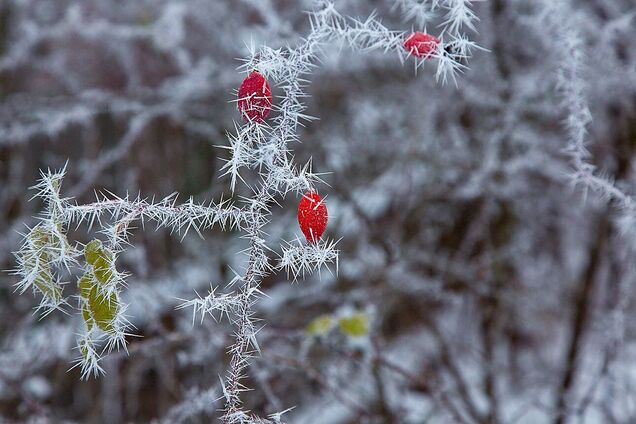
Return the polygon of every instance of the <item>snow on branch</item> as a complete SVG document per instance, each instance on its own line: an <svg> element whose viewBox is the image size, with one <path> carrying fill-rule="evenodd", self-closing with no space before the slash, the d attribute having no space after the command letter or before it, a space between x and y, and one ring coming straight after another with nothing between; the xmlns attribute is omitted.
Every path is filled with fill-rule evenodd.
<svg viewBox="0 0 636 424"><path fill-rule="evenodd" d="M175 193L158 201L148 200L137 197L132 200L128 197L120 198L114 195L109 196L103 195L102 199L94 203L85 205L64 205L63 212L70 223L80 223L88 222L89 226L104 215L118 224L114 227L118 233L129 226L132 221L137 219L155 222L159 228L168 228L184 236L192 229L198 233L218 225L223 229L240 229L250 220L249 213L240 208L233 206L229 200L220 200L217 204L211 201L206 203L197 203L191 198L185 203L177 204L177 194Z"/></svg>
<svg viewBox="0 0 636 424"><path fill-rule="evenodd" d="M294 241L288 242L281 247L281 255L278 267L285 270L288 276L292 277L295 282L301 277L304 278L306 274L310 274L317 271L319 272L323 267L330 271L329 264L334 264L336 273L338 269L338 255L339 251L335 249L337 241L321 240L314 244L305 244L298 238Z"/></svg>
<svg viewBox="0 0 636 424"><path fill-rule="evenodd" d="M585 49L583 41L568 11L563 4L548 1L544 3L543 15L559 41L561 48L560 57L564 58L559 63L557 86L562 96L562 107L568 113L564 123L568 135L566 151L570 158L570 162L573 168L570 178L574 186L582 186L585 191L591 190L607 200L613 200L619 213L619 223L622 231L636 237L636 203L632 196L620 189L610 177L597 170L596 166L590 163L590 154L587 147L587 127L593 118L586 99L586 82L582 75L585 65Z"/></svg>
<svg viewBox="0 0 636 424"><path fill-rule="evenodd" d="M229 320L230 313L234 314L237 309L241 304L240 299L234 292L230 293L216 294L216 287L211 287L209 293L204 297L199 297L191 300L185 301L178 306L178 309L192 308L193 324L199 315L201 324L207 314L216 321L225 315ZM230 284L231 285L237 282L241 278L237 276Z"/></svg>
<svg viewBox="0 0 636 424"><path fill-rule="evenodd" d="M479 19L473 9L473 3L480 0L396 0L394 6L402 12L405 20L415 20L418 25L423 27L442 15L443 21L444 31L454 35L458 35L464 27L476 32L476 23Z"/></svg>

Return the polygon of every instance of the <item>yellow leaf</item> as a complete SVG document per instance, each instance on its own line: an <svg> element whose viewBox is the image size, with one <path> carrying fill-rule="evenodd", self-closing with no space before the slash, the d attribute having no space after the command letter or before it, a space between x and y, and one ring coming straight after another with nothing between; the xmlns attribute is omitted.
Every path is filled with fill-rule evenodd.
<svg viewBox="0 0 636 424"><path fill-rule="evenodd" d="M322 336L327 334L331 330L333 322L333 318L329 315L323 315L318 317L313 320L307 325L305 330L309 335L316 336Z"/></svg>

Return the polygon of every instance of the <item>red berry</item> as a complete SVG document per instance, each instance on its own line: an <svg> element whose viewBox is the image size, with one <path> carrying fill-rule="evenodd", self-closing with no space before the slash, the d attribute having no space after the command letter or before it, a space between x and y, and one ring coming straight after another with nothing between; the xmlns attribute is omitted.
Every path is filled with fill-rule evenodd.
<svg viewBox="0 0 636 424"><path fill-rule="evenodd" d="M440 42L439 39L432 35L419 32L413 32L406 40L403 45L406 50L411 54L418 57L423 57L427 59L434 55Z"/></svg>
<svg viewBox="0 0 636 424"><path fill-rule="evenodd" d="M269 84L261 73L254 71L247 76L243 81L238 92L238 109L242 114L245 120L260 123L264 121L270 113L272 104L272 96Z"/></svg>
<svg viewBox="0 0 636 424"><path fill-rule="evenodd" d="M299 204L298 211L298 220L300 227L308 242L313 243L317 243L325 230L328 222L328 212L325 203L317 193L312 191L305 193Z"/></svg>

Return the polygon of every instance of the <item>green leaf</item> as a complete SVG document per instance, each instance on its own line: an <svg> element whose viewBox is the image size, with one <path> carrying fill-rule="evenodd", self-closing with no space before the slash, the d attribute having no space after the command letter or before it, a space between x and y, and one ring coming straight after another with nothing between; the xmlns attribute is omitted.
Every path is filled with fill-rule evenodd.
<svg viewBox="0 0 636 424"><path fill-rule="evenodd" d="M93 279L91 274L87 272L79 279L78 284L80 296L87 301L82 305L82 314L83 318L86 323L89 330L96 324L101 329L108 332L113 332L112 322L116 315L118 307L118 303L116 295L113 292L109 297L99 291L99 283Z"/></svg>
<svg viewBox="0 0 636 424"><path fill-rule="evenodd" d="M97 285L92 285L88 298L88 306L90 315L98 327L104 331L112 333L114 331L113 322L117 314L119 303L115 292L108 295L100 292Z"/></svg>
<svg viewBox="0 0 636 424"><path fill-rule="evenodd" d="M87 305L83 304L81 312L82 312L82 316L86 324L89 331L93 328L94 322Z"/></svg>
<svg viewBox="0 0 636 424"><path fill-rule="evenodd" d="M340 319L338 323L340 331L344 334L351 337L360 337L366 335L369 330L368 317L362 313L358 313L351 316Z"/></svg>
<svg viewBox="0 0 636 424"><path fill-rule="evenodd" d="M111 268L111 264L104 258L100 257L95 263L93 269L94 274L98 281L103 284L107 284L112 278L113 274Z"/></svg>
<svg viewBox="0 0 636 424"><path fill-rule="evenodd" d="M36 276L33 283L37 290L41 292L44 297L50 300L54 303L58 303L62 298L62 287L55 281L51 265L50 250L48 245L50 240L49 234L40 226L35 226L28 235L36 251L28 253L25 258L25 267L35 271Z"/></svg>
<svg viewBox="0 0 636 424"><path fill-rule="evenodd" d="M112 278L113 274L111 267L114 259L114 255L111 251L104 247L101 241L97 239L94 239L85 246L84 253L87 262L92 265L94 274L97 280L106 285Z"/></svg>
<svg viewBox="0 0 636 424"><path fill-rule="evenodd" d="M84 249L84 253L86 260L89 264L94 265L98 258L102 256L103 245L101 241L97 239L93 239L87 244Z"/></svg>
<svg viewBox="0 0 636 424"><path fill-rule="evenodd" d="M33 228L29 234L29 236L33 244L36 249L44 249L48 243L49 239L49 235L47 233L43 228L38 225Z"/></svg>
<svg viewBox="0 0 636 424"><path fill-rule="evenodd" d="M49 299L54 303L58 303L62 298L62 288L55 281L51 270L50 265L47 264L40 268L35 279L33 283L36 288L41 292L43 296Z"/></svg>
<svg viewBox="0 0 636 424"><path fill-rule="evenodd" d="M81 297L87 299L89 298L91 290L93 287L93 282L91 278L90 274L86 273L79 279L78 283L79 291Z"/></svg>

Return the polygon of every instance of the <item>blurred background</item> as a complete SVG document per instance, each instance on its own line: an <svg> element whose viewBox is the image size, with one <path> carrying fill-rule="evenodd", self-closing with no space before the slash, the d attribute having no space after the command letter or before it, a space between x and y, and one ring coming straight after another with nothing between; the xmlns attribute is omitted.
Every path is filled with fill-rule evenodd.
<svg viewBox="0 0 636 424"><path fill-rule="evenodd" d="M414 72L412 61L402 65L395 54L353 52L327 45L309 84L308 114L321 118L307 123L294 150L297 164L313 158L314 171L323 172L330 216L327 236L340 240L340 270L293 283L282 273L265 279L262 289L268 295L256 307L264 326L259 335L262 354L250 367L245 407L262 416L296 406L285 416L292 423L627 423L636 421L634 244L617 230L615 209L604 199L571 187L563 121L566 117L555 81L563 50L543 22L538 1L490 0L474 3L479 33L469 33L486 51L477 51L456 86L436 84L433 64ZM41 169L68 167L62 193L82 203L94 201L96 190L160 198L174 192L203 201L231 195L228 179L219 178L227 137L239 116L232 99L244 75L236 70L250 43L275 47L297 44L308 30L309 0L138 0L0 0L0 269L12 270L21 233L43 206L30 198ZM210 231L181 237L150 225L133 231L130 247L117 264L131 275L125 297L138 337L130 338L129 353L114 353L103 361L107 376L82 382L72 363L80 317L56 312L43 319L32 313L38 299L12 292L18 277L0 273L0 422L215 422L222 406L219 378L227 369L233 328L225 321L192 322L190 311L174 310L181 301L206 293L210 285L223 287L244 264L245 241L235 232ZM580 0L572 8L570 17L583 36L586 94L594 117L587 134L592 161L629 194L636 188L632 166L636 144L636 5L633 0ZM338 0L335 5L347 16L364 17L376 10L386 26L398 30L420 29L388 1ZM296 222L297 199L288 197L274 207L267 229L271 243L301 234ZM315 318L352 313L364 315L365 331L316 333ZM68 232L71 239L86 243L93 234L82 228ZM235 197L250 193L240 186Z"/></svg>

